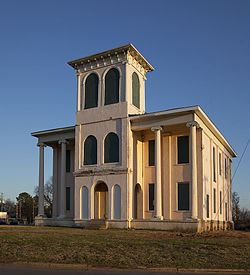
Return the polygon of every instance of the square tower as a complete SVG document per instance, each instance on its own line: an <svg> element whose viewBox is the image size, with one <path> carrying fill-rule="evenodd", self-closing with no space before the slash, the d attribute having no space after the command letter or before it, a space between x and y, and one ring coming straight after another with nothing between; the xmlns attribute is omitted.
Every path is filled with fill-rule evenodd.
<svg viewBox="0 0 250 275"><path fill-rule="evenodd" d="M145 87L146 73L155 70L131 43L124 46L96 54L69 62L68 64L76 70L77 74L78 87L77 94L77 123L83 113L85 117L90 115L94 119L98 120L98 114L101 115L101 119L120 115L122 117L132 114L141 114L145 113Z"/></svg>

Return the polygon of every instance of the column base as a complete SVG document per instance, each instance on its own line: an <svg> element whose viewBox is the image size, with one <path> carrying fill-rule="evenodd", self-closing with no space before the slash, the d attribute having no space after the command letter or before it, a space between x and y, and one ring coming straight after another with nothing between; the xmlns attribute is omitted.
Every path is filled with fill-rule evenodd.
<svg viewBox="0 0 250 275"><path fill-rule="evenodd" d="M153 219L156 220L163 220L163 216L154 216Z"/></svg>
<svg viewBox="0 0 250 275"><path fill-rule="evenodd" d="M55 218L59 220L65 219L65 215L61 215L57 217Z"/></svg>
<svg viewBox="0 0 250 275"><path fill-rule="evenodd" d="M34 218L37 219L47 218L48 217L44 214L39 214Z"/></svg>

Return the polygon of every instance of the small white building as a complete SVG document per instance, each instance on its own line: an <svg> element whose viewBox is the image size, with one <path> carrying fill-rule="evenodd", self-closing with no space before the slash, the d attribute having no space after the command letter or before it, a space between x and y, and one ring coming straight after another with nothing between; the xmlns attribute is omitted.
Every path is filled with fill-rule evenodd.
<svg viewBox="0 0 250 275"><path fill-rule="evenodd" d="M196 231L232 228L232 203L231 199L232 181L232 158L237 155L227 141L209 118L199 106L195 106L150 113L145 113L145 82L147 72L152 72L153 68L134 46L130 44L121 47L69 62L76 72L77 78L77 109L75 126L31 133L37 139L40 150L39 165L39 214L36 220L36 225L53 225L91 227L184 230ZM49 219L44 216L44 149L47 145L53 149L53 218Z"/></svg>

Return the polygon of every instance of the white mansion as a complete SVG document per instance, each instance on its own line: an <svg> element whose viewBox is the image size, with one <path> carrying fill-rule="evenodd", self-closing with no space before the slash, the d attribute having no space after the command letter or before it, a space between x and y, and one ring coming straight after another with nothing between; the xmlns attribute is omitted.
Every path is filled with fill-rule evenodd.
<svg viewBox="0 0 250 275"><path fill-rule="evenodd" d="M188 107L150 113L145 113L145 87L146 73L154 69L132 44L121 47L69 62L76 71L77 79L77 102L76 125L71 127L40 131L31 134L38 139L40 151L39 164L39 211L36 221L36 225L58 225L67 226L116 228L155 229L200 231L231 228L233 226L231 193L232 187L231 173L232 159L236 154L227 141L213 123L199 106ZM53 217L49 219L44 214L44 149L47 145L53 149Z"/></svg>

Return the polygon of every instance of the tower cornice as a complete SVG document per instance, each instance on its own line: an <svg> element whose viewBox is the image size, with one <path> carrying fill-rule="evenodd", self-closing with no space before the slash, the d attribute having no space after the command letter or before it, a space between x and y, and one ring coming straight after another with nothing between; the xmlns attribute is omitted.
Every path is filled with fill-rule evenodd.
<svg viewBox="0 0 250 275"><path fill-rule="evenodd" d="M146 73L154 70L153 66L149 63L137 49L131 44L127 44L127 45L99 53L82 58L78 59L68 62L70 66L77 70L85 71L97 68L122 62L127 62L136 66L141 71L142 69Z"/></svg>

